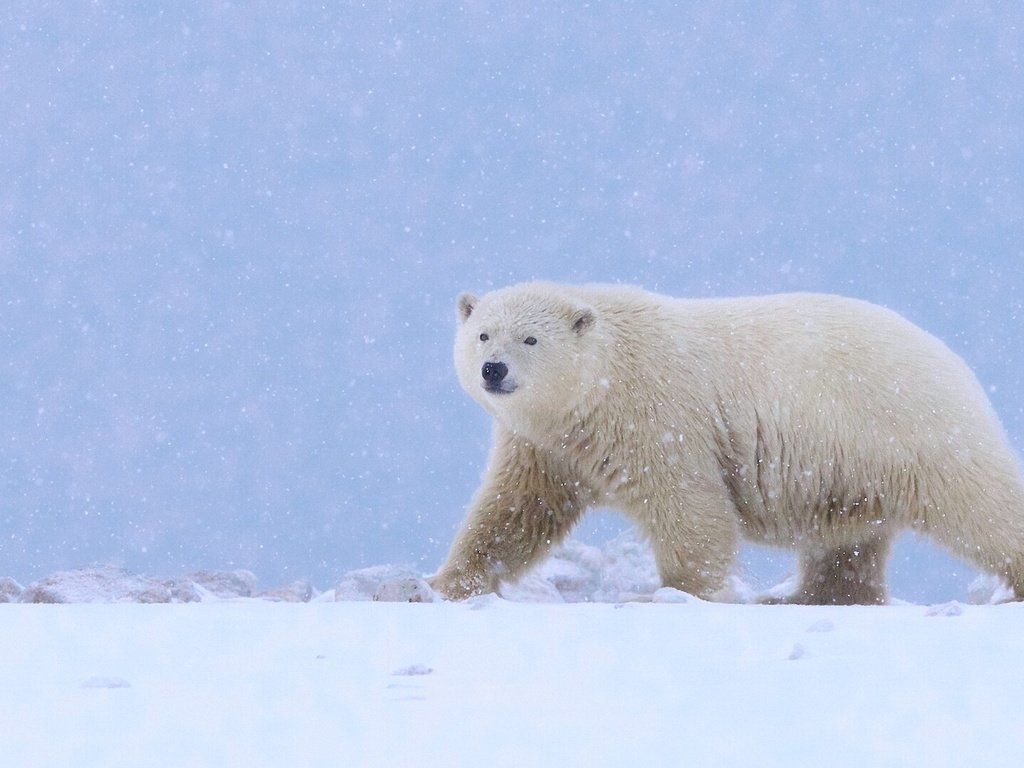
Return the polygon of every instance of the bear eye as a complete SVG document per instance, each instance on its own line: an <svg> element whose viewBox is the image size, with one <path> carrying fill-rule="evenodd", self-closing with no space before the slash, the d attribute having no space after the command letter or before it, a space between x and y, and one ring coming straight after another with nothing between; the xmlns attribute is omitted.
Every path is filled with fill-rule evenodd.
<svg viewBox="0 0 1024 768"><path fill-rule="evenodd" d="M485 342L489 340L489 335L486 333L482 333L479 335L479 339L481 342Z"/></svg>
<svg viewBox="0 0 1024 768"><path fill-rule="evenodd" d="M535 345L537 344L537 340L534 336L529 336L524 339L524 343L528 345Z"/></svg>

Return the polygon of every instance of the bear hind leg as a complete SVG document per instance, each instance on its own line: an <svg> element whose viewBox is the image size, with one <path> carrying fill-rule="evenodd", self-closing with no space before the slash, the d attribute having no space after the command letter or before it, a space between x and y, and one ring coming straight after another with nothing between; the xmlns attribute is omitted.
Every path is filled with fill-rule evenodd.
<svg viewBox="0 0 1024 768"><path fill-rule="evenodd" d="M943 494L937 498L941 501L921 514L924 523L917 528L954 553L982 570L1003 579L1012 590L1016 601L1024 601L1024 485L1017 476L1015 467L1011 465L1002 473L994 473L987 483L976 482L972 477L959 477L958 482L942 487Z"/></svg>
<svg viewBox="0 0 1024 768"><path fill-rule="evenodd" d="M866 604L886 604L888 597L885 579L887 562L892 542L889 536L881 536L851 545L839 546L828 548L818 545L800 553L800 568L801 580L798 589L786 602L802 604L847 605Z"/></svg>
<svg viewBox="0 0 1024 768"><path fill-rule="evenodd" d="M663 586L675 588L704 599L729 601L734 598L728 593L728 576L736 557L739 535L731 502L723 496L714 494L700 495L691 492L685 501L681 500L669 507L673 512L641 523L651 544ZM643 508L631 515L634 520L643 520Z"/></svg>

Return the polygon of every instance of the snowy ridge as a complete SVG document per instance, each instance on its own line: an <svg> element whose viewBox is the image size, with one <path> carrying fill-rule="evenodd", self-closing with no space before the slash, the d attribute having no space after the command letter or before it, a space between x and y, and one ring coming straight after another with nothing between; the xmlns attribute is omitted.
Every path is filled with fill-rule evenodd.
<svg viewBox="0 0 1024 768"><path fill-rule="evenodd" d="M259 589L256 576L248 570L221 571L201 570L176 579L160 579L134 574L115 566L99 566L59 572L24 587L11 578L0 578L0 602L47 603L185 603L248 598L287 602L334 601L432 602L439 599L423 582L424 574L410 565L384 564L345 572L332 590L321 591L304 581L269 589ZM544 563L515 584L503 585L499 595L507 601L532 603L618 603L630 601L669 600L672 590L662 591L650 548L632 532L626 532L597 547L571 539L555 550ZM993 577L980 576L970 585L966 599L970 604L1003 603L1013 595ZM724 602L754 603L760 593L735 575L721 597ZM796 588L794 577L764 592L770 597L782 597Z"/></svg>
<svg viewBox="0 0 1024 768"><path fill-rule="evenodd" d="M255 598L303 603L312 600L364 601L387 599L386 586L395 582L420 580L424 575L410 565L386 564L351 571L343 575L332 590L320 592L304 581L269 590L259 590L256 575L246 570L224 571L200 571L175 579L161 579L135 574L114 566L98 566L59 572L24 587L9 578L0 579L0 602L55 603L180 603L243 598ZM518 602L614 602L651 595L660 587L650 550L631 534L623 534L601 547L571 541L556 550L544 564L517 584L503 587L501 597Z"/></svg>
<svg viewBox="0 0 1024 768"><path fill-rule="evenodd" d="M0 602L51 603L185 603L238 598L258 598L277 601L308 602L314 595L310 585L304 582L297 582L289 586L263 591L256 589L256 576L247 570L223 571L197 571L179 579L158 579L133 573L114 566L93 566L80 569L58 572L24 587L11 578L0 579Z"/></svg>

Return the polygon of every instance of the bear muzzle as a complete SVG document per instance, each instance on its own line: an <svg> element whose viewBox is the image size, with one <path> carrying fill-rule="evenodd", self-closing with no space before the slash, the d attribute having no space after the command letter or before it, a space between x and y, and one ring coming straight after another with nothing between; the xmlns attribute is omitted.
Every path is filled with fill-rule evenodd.
<svg viewBox="0 0 1024 768"><path fill-rule="evenodd" d="M481 371L481 375L484 382L483 387L489 392L499 394L507 394L513 392L516 388L514 383L507 378L508 374L508 369L507 365L501 362L494 362L488 361L483 364Z"/></svg>

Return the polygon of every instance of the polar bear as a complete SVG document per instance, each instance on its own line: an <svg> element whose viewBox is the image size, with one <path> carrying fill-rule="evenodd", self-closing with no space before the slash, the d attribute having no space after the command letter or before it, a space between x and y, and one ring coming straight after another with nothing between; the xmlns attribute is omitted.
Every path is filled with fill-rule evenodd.
<svg viewBox="0 0 1024 768"><path fill-rule="evenodd" d="M500 582L515 580L561 541L589 507L598 505L622 511L651 543L662 583L707 599L728 599L725 587L741 539L797 550L801 581L790 602L813 604L876 604L886 602L885 566L895 534L906 527L920 531L980 568L1006 579L1018 600L1024 599L1024 483L1014 454L980 384L962 360L938 340L890 310L863 301L830 295L794 294L732 299L678 300L630 287L529 283L457 299L459 322L454 357L460 384L494 419L494 444L485 476L444 564L429 583L445 597L456 599L495 590Z"/></svg>

